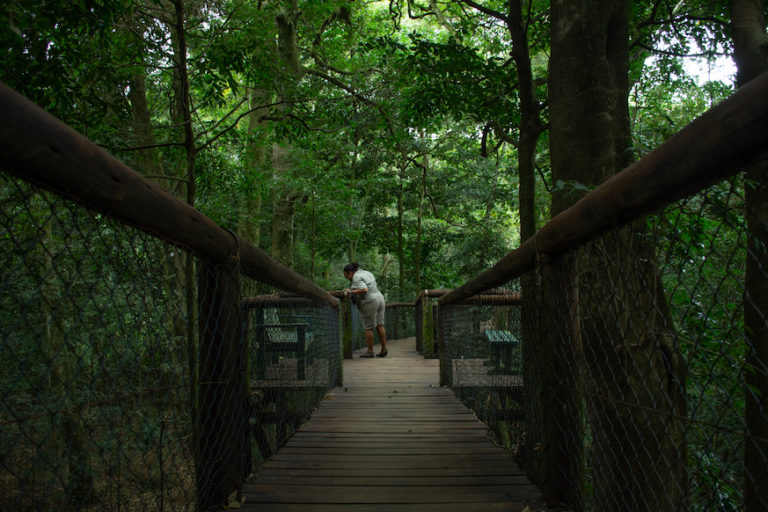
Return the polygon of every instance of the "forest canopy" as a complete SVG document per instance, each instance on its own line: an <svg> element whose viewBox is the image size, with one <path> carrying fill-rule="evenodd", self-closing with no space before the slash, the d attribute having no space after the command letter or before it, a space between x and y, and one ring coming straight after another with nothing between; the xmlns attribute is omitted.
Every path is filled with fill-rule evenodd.
<svg viewBox="0 0 768 512"><path fill-rule="evenodd" d="M241 239L311 280L311 289L336 306L328 291L347 287L340 269L353 260L374 273L387 302L421 306L412 317L424 357L440 356L440 384L454 385L450 373L470 362L483 379L454 387L503 442L550 502L570 504L573 510L734 510L763 511L768 500L766 482L768 361L768 168L764 159L768 35L764 0L609 0L7 0L0 8L0 79L178 199L173 207L196 208L236 236L231 261L209 261L198 247L124 227L105 210L88 210L89 228L69 213L70 199L6 183L2 188L8 225L4 309L13 336L4 337L5 390L29 414L6 414L18 433L4 444L18 447L14 462L29 459L23 439L29 417L61 427L58 437L40 428L39 452L65 453L69 470L61 481L75 501L87 502L96 474L81 424L100 407L111 403L114 374L148 396L172 382L182 398L157 397L158 412L131 445L147 450L168 440L164 412L179 413L178 440L191 440L197 411L227 416L195 403L198 392L226 382L239 389L267 376L268 359L247 363L241 355L287 348L263 335L267 329L295 326L296 381L310 323L322 317L329 325L311 332L328 336L325 369L335 369L341 337L351 356L352 311L304 317L300 324L274 323L265 310L297 300L272 291L297 291L274 275L254 275L268 260ZM504 351L519 350L520 363L490 368L498 332L506 331ZM275 421L275 440L257 447L263 460L300 421ZM281 407L249 389L255 419ZM39 155L7 143L5 152L28 162ZM200 370L235 360L227 378ZM109 255L110 267L91 257L95 246ZM242 379L247 366L259 369L260 379ZM109 435L115 453L123 450L121 435ZM44 147L66 166L57 143ZM193 450L180 459L214 460ZM249 266L242 253L259 254L259 263ZM274 352L270 362L279 366L290 358ZM196 235L205 248L224 245Z"/></svg>
<svg viewBox="0 0 768 512"><path fill-rule="evenodd" d="M149 178L289 266L330 290L342 286L340 267L356 260L376 273L389 300L411 300L421 288L453 288L492 265L549 219L553 193L586 190L595 184L552 179L549 151L550 8L549 1L331 0L171 0L47 1L9 0L0 10L2 53L1 80L70 125ZM732 51L727 2L632 2L629 37L629 109L633 158L641 157L733 90L733 71L727 67Z"/></svg>

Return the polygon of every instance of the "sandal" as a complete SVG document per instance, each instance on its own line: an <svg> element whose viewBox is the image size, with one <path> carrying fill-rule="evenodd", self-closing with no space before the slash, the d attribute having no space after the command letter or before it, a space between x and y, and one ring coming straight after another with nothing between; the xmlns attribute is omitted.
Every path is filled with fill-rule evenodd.
<svg viewBox="0 0 768 512"><path fill-rule="evenodd" d="M374 353L372 352L368 352L360 355L359 357L364 358L372 358L374 357Z"/></svg>
<svg viewBox="0 0 768 512"><path fill-rule="evenodd" d="M380 352L381 353L376 354L376 357L386 357L388 353L388 352L386 349Z"/></svg>

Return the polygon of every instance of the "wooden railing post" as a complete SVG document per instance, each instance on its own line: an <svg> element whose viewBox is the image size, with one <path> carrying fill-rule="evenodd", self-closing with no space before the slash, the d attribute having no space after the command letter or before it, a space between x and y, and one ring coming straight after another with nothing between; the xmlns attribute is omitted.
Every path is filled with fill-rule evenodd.
<svg viewBox="0 0 768 512"><path fill-rule="evenodd" d="M344 358L345 360L344 350L343 329L341 329L341 314L339 309L337 315L338 322L337 325L337 337L339 345L337 355L337 368L335 381L332 377L329 381L330 387L338 387L343 386L344 378Z"/></svg>
<svg viewBox="0 0 768 512"><path fill-rule="evenodd" d="M217 263L201 260L198 278L199 329L199 385L197 402L196 449L196 468L198 503L198 510L205 511L220 508L234 492L239 492L247 472L247 381L245 371L247 354L242 336L240 297L240 268L236 261Z"/></svg>
<svg viewBox="0 0 768 512"><path fill-rule="evenodd" d="M352 349L352 338L353 334L352 319L352 304L350 296L346 295L340 298L340 305L339 309L341 317L342 343L343 349L343 359L352 359L353 350Z"/></svg>
<svg viewBox="0 0 768 512"><path fill-rule="evenodd" d="M426 293L423 298L422 312L423 314L422 329L423 358L434 358L434 352L435 335L434 326L434 309L429 296Z"/></svg>
<svg viewBox="0 0 768 512"><path fill-rule="evenodd" d="M399 320L399 306L396 305L391 308L393 318L391 323L392 327L391 339L399 339L399 326L398 328Z"/></svg>
<svg viewBox="0 0 768 512"><path fill-rule="evenodd" d="M438 322L439 326L438 335L439 378L439 386L445 386L452 387L453 383L453 359L451 356L451 352L446 349L445 344L445 338L444 334L448 324L448 317L446 308L440 308L438 311Z"/></svg>
<svg viewBox="0 0 768 512"><path fill-rule="evenodd" d="M417 352L423 354L423 308L424 294L418 296L417 300L415 302L415 320L414 318L415 326L415 348Z"/></svg>

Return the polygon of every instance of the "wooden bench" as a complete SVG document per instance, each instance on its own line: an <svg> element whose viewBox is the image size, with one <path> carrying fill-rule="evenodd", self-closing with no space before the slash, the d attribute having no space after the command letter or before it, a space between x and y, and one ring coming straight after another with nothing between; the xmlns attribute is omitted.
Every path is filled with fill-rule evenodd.
<svg viewBox="0 0 768 512"><path fill-rule="evenodd" d="M256 313L257 319L254 325L257 347L257 376L262 379L266 377L267 363L278 364L281 356L293 356L296 360L297 369L296 378L301 381L306 378L306 363L312 363L312 354L308 347L312 323L309 316L303 315L305 322L284 322L285 319L295 319L290 315L280 316L276 308L259 308Z"/></svg>
<svg viewBox="0 0 768 512"><path fill-rule="evenodd" d="M489 373L512 375L518 375L522 373L522 358L520 342L517 337L507 330L484 330L484 336L489 346L489 352L493 369Z"/></svg>

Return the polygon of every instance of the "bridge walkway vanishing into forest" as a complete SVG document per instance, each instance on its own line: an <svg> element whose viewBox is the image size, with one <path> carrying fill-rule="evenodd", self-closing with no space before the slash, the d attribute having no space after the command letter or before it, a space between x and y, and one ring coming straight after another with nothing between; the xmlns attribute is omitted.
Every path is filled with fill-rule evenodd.
<svg viewBox="0 0 768 512"><path fill-rule="evenodd" d="M387 358L358 358L365 348L356 352L353 359L344 360L344 386L331 389L309 419L278 453L265 462L251 482L244 487L245 510L265 512L398 511L433 511L448 512L541 510L539 490L528 481L512 456L492 441L485 426L459 400L449 388L439 386L438 359L425 359L415 351L413 338L389 341Z"/></svg>

